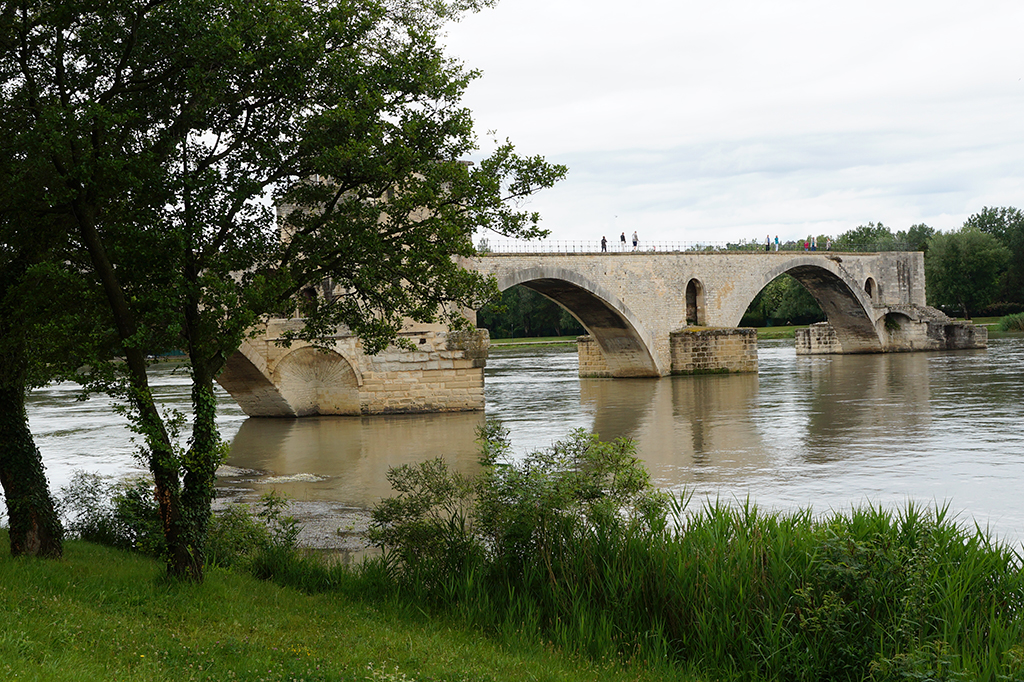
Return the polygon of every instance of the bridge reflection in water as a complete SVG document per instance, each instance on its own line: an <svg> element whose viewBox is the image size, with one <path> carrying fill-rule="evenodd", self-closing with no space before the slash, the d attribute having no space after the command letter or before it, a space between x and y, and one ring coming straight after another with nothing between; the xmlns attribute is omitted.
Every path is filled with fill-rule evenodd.
<svg viewBox="0 0 1024 682"><path fill-rule="evenodd" d="M382 498L393 494L385 477L390 468L442 455L453 469L467 473L478 471L475 432L485 419L481 412L360 417L309 417L300 419L250 418L243 423L232 441L226 476L219 477L217 485L231 489L279 490L293 499L341 503L350 506L368 508Z"/></svg>

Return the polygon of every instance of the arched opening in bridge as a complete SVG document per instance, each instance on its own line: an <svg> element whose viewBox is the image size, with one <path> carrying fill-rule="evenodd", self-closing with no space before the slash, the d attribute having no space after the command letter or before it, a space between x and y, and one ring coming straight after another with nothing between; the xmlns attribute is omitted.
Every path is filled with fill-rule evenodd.
<svg viewBox="0 0 1024 682"><path fill-rule="evenodd" d="M524 338L568 336L575 337L585 333L585 329L569 311L554 301L524 286L516 285L503 291L499 300L486 304L477 313L477 327L488 329L491 339Z"/></svg>
<svg viewBox="0 0 1024 682"><path fill-rule="evenodd" d="M805 325L825 321L826 315L812 294L795 278L785 272L775 278L758 293L747 307L739 326L752 327L791 325Z"/></svg>
<svg viewBox="0 0 1024 682"><path fill-rule="evenodd" d="M706 324L705 301L704 288L700 281L696 279L691 279L688 283L686 289L686 325L693 326L702 326Z"/></svg>
<svg viewBox="0 0 1024 682"><path fill-rule="evenodd" d="M356 415L360 413L360 405L358 380L350 363L338 353L327 349L308 346L293 351L280 360L274 370L273 379L294 412L294 416L321 415Z"/></svg>
<svg viewBox="0 0 1024 682"><path fill-rule="evenodd" d="M876 283L874 279L869 276L865 282L864 289L868 296L873 300L877 299L878 292L878 288Z"/></svg>
<svg viewBox="0 0 1024 682"><path fill-rule="evenodd" d="M586 335L579 345L581 375L589 376L626 377L653 377L662 375L651 349L653 345L634 315L625 304L614 295L575 271L555 267L524 269L499 279L499 285L508 290L517 288L527 290L555 303L583 328L562 326L560 331L578 334L578 330ZM477 324L486 327L487 315L478 313Z"/></svg>

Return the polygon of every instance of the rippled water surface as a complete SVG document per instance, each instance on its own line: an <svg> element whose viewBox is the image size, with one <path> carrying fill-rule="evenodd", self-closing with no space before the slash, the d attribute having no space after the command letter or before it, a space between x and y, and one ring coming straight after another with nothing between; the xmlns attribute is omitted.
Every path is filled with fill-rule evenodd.
<svg viewBox="0 0 1024 682"><path fill-rule="evenodd" d="M519 347L492 351L486 374L487 415L500 417L510 429L515 448L520 452L547 446L579 427L598 432L602 438L631 437L659 486L729 500L750 498L764 508L809 506L820 511L871 501L888 505L909 500L943 503L1014 541L1024 538L1024 386L1024 338L994 339L986 351L855 356L796 356L791 341L759 343L760 374L649 379L578 379L575 349ZM471 472L476 466L475 428L485 419L482 413L372 417L328 417L301 419L247 419L223 393L220 428L233 447L220 484L226 490L259 492L273 486L300 498L367 507L389 491L384 476L389 466L443 454L456 468ZM54 486L66 484L74 467L113 475L142 468L133 458L129 432L104 399L75 402L75 386L59 385L33 392L30 402L31 423ZM167 406L188 409L188 376L167 366L156 368L153 380Z"/></svg>

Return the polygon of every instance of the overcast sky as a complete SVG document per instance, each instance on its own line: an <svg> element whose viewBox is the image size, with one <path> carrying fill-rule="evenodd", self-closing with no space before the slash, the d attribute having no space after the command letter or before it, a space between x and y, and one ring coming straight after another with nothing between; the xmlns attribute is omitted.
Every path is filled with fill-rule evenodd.
<svg viewBox="0 0 1024 682"><path fill-rule="evenodd" d="M510 139L521 154L539 154L570 169L566 180L531 201L556 240L595 240L637 230L642 241L722 241L805 238L809 233L835 235L873 220L897 230L922 222L946 232L985 206L1024 206L1024 1L925 1L655 0L500 0L497 7L468 17L448 30L448 53L484 74L470 86L465 102L473 111L485 152L492 129L499 140Z"/></svg>

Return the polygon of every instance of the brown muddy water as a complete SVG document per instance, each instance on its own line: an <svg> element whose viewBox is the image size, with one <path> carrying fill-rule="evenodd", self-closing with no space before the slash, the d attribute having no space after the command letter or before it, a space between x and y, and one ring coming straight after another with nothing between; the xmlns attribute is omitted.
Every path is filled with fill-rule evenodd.
<svg viewBox="0 0 1024 682"><path fill-rule="evenodd" d="M388 467L442 455L457 469L471 473L476 466L475 430L487 416L500 418L510 430L514 449L520 453L546 447L578 427L599 433L603 439L632 438L657 485L673 491L694 493L694 503L716 498L728 502L750 500L766 510L808 507L821 512L869 503L893 506L909 501L949 505L963 521L989 527L1005 541L1024 541L1024 337L993 339L988 350L856 356L796 356L791 341L762 341L759 345L760 374L649 379L579 379L574 347L519 347L492 349L486 372L486 413L287 419L250 419L222 392L219 426L232 451L217 483L222 495L248 499L272 488L321 510L365 509L390 492L385 477ZM114 476L143 471L123 420L103 397L76 402L76 386L62 383L32 392L29 402L30 421L54 488L65 485L76 468ZM153 368L153 383L165 407L188 411L188 376L168 363Z"/></svg>

